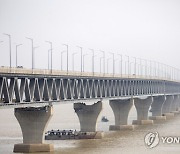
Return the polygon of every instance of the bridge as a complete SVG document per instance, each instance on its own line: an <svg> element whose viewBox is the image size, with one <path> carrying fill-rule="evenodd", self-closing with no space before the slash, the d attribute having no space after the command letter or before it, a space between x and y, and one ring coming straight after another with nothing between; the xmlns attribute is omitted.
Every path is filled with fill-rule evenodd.
<svg viewBox="0 0 180 154"><path fill-rule="evenodd" d="M23 136L23 144L15 144L14 148L14 152L34 152L53 151L53 145L44 143L44 132L49 121L53 113L53 104L64 103L74 103L74 109L79 118L81 131L88 132L96 132L96 123L98 116L102 109L102 102L109 99L109 103L113 111L115 119L115 124L110 126L109 125L109 130L114 130L128 129L133 130L135 125L153 124L153 120L165 120L172 117L179 112L180 106L180 81L168 77L150 76L145 76L134 74L117 74L95 73L68 71L33 69L2 67L0 69L0 108L15 108L14 113L21 127ZM133 121L132 125L128 125L127 122L129 112L134 103L137 111L137 119ZM85 105L87 101L96 102L92 105ZM152 113L152 117L148 117L148 113L149 109ZM101 137L102 134L99 132L98 137Z"/></svg>

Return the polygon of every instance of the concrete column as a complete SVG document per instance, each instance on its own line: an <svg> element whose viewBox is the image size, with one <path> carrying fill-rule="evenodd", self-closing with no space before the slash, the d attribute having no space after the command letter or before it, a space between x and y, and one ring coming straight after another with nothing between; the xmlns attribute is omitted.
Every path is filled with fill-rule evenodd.
<svg viewBox="0 0 180 154"><path fill-rule="evenodd" d="M172 95L166 95L166 99L163 105L162 110L162 115L167 117L166 118L166 119L170 119L170 118L174 117L174 113L170 113L171 111L171 103L173 102L174 96Z"/></svg>
<svg viewBox="0 0 180 154"><path fill-rule="evenodd" d="M74 109L78 116L80 123L80 130L83 132L95 132L96 130L97 119L102 109L102 102L100 101L96 103L95 103L92 105L87 105L84 103L74 103Z"/></svg>
<svg viewBox="0 0 180 154"><path fill-rule="evenodd" d="M54 149L53 145L49 144L43 144L44 138L45 129L52 115L53 109L52 111L52 106L46 106L44 107L37 107L19 108L15 108L15 116L17 119L20 125L22 131L23 139L23 144L15 144L14 147L14 152L24 153L35 152L46 152L53 151Z"/></svg>
<svg viewBox="0 0 180 154"><path fill-rule="evenodd" d="M147 97L145 98L134 98L134 104L136 108L137 112L137 120L133 120L132 124L139 125L153 124L153 120L149 120L148 117L148 113L150 106L152 103L152 97Z"/></svg>
<svg viewBox="0 0 180 154"><path fill-rule="evenodd" d="M178 101L177 103L178 109L177 109L180 113L180 95L178 95Z"/></svg>
<svg viewBox="0 0 180 154"><path fill-rule="evenodd" d="M166 99L167 98L163 95L164 96L157 96L153 97L153 101L151 105L151 108L152 116L149 117L149 119L154 120L166 120L166 116L162 116L162 111L163 105Z"/></svg>
<svg viewBox="0 0 180 154"><path fill-rule="evenodd" d="M110 100L110 102L109 103L113 111L115 119L115 125L110 125L109 130L125 130L129 129L132 130L134 129L133 125L127 125L128 123L128 118L129 112L133 104L133 100L131 99L123 99L121 100Z"/></svg>
<svg viewBox="0 0 180 154"><path fill-rule="evenodd" d="M174 95L174 98L171 104L170 111L171 113L178 114L179 113L178 108L179 110L179 95Z"/></svg>

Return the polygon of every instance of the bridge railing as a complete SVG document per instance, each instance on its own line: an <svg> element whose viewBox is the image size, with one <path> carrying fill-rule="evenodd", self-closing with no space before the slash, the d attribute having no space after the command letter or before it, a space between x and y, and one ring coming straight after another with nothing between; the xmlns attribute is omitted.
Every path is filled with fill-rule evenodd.
<svg viewBox="0 0 180 154"><path fill-rule="evenodd" d="M130 78L147 79L164 80L179 82L180 82L180 81L175 79L172 79L169 77L164 78L166 77L153 76L147 75L129 74L119 74L107 73L103 73L93 72L95 73L89 72L71 71L57 70L51 70L53 71L46 69L35 69L21 68L11 67L13 68L3 66L1 67L0 68L0 73L13 74L18 74L35 75L41 75L58 76L67 76L65 75L73 76L90 77L99 77L116 78Z"/></svg>

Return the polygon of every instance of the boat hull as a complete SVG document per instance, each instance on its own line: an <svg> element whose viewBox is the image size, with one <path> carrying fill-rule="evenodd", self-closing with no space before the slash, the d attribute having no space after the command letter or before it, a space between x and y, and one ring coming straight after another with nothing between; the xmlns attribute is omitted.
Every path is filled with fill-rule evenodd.
<svg viewBox="0 0 180 154"><path fill-rule="evenodd" d="M86 139L101 139L103 136L103 132L78 132L77 134L63 135L55 135L57 134L51 135L45 135L45 140L71 140Z"/></svg>

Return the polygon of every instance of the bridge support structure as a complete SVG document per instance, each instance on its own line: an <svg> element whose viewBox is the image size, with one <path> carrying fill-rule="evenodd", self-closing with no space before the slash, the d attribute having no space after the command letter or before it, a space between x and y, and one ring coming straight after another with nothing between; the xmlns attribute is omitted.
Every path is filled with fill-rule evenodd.
<svg viewBox="0 0 180 154"><path fill-rule="evenodd" d="M117 99L119 100L115 99L117 100L110 100L110 102L109 103L113 111L115 119L115 125L110 125L109 130L133 130L134 128L134 126L132 125L128 125L128 118L129 112L133 104L133 100L131 99Z"/></svg>
<svg viewBox="0 0 180 154"><path fill-rule="evenodd" d="M144 98L134 98L134 104L137 111L137 120L133 120L132 124L137 125L144 125L153 124L153 120L148 119L148 113L150 106L152 103L152 97L148 97Z"/></svg>
<svg viewBox="0 0 180 154"><path fill-rule="evenodd" d="M171 104L170 111L171 113L178 114L179 112L179 104L180 98L179 100L179 95L174 95L174 98Z"/></svg>
<svg viewBox="0 0 180 154"><path fill-rule="evenodd" d="M43 107L37 107L19 108L15 108L15 116L17 119L20 125L22 131L23 139L23 143L21 144L15 144L14 147L14 152L22 153L39 152L49 152L54 150L54 149L53 145L43 143L44 139L45 129L49 121L52 116L53 110L52 111L52 106L47 106Z"/></svg>
<svg viewBox="0 0 180 154"><path fill-rule="evenodd" d="M177 111L179 111L180 113L180 95L178 95L177 106Z"/></svg>
<svg viewBox="0 0 180 154"><path fill-rule="evenodd" d="M177 107L177 111L179 111L180 113L180 95L178 95Z"/></svg>
<svg viewBox="0 0 180 154"><path fill-rule="evenodd" d="M166 119L170 119L170 118L174 117L174 113L171 112L171 105L174 99L174 96L172 95L166 95L166 99L163 105L162 110L162 115L167 117L166 118Z"/></svg>
<svg viewBox="0 0 180 154"><path fill-rule="evenodd" d="M166 101L166 97L164 96L155 96L154 98L153 96L153 101L151 105L151 108L152 116L149 117L149 119L154 120L166 120L166 116L162 116L162 110L164 102Z"/></svg>
<svg viewBox="0 0 180 154"><path fill-rule="evenodd" d="M96 134L94 138L101 138L103 137L103 133L101 132L97 132L97 119L102 109L102 103L103 102L99 101L98 102L91 105L87 105L84 103L74 103L74 109L77 114L78 117L80 122L80 131L83 132L96 132Z"/></svg>

